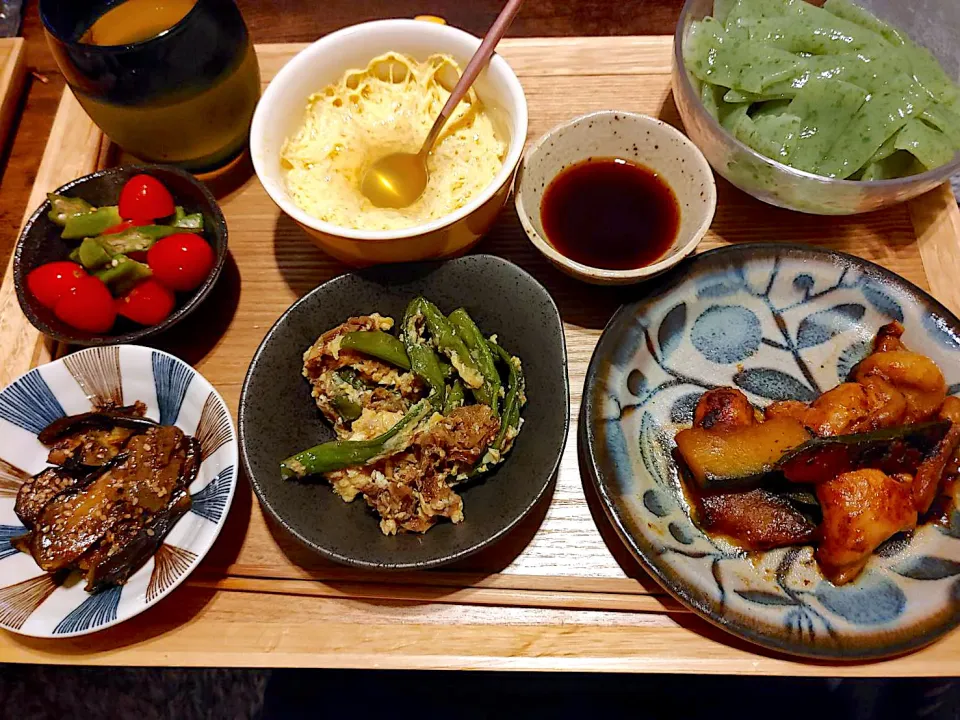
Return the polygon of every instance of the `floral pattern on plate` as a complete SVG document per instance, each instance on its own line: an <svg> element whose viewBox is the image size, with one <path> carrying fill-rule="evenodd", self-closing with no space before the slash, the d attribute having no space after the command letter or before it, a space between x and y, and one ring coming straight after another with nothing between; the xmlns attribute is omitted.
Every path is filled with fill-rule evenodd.
<svg viewBox="0 0 960 720"><path fill-rule="evenodd" d="M785 399L809 401L844 380L852 367L869 352L876 329L893 320L904 322L906 345L933 358L943 370L952 394L960 390L960 322L941 305L905 280L859 258L813 248L755 244L719 249L696 257L669 274L640 301L621 308L608 325L592 359L585 386L581 444L591 476L615 528L639 560L672 593L713 622L738 635L774 649L807 656L858 659L896 654L933 641L960 622L960 515L955 508L950 529L925 525L909 536L897 536L879 548L859 579L840 588L822 578L810 547L783 548L763 553L746 553L720 539L710 538L693 523L672 456L675 432L690 425L697 400L704 391L719 386L737 386L758 406Z"/></svg>

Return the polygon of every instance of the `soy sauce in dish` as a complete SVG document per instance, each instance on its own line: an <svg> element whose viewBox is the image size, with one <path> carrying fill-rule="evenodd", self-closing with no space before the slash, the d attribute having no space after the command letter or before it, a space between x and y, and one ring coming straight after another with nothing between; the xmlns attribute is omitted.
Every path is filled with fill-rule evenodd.
<svg viewBox="0 0 960 720"><path fill-rule="evenodd" d="M541 220L547 241L559 252L571 260L591 267L612 270L629 270L641 268L654 263L671 247L678 233L680 221L680 208L674 192L656 172L648 167L619 158L597 157L574 164L564 169L547 187L541 202Z"/></svg>

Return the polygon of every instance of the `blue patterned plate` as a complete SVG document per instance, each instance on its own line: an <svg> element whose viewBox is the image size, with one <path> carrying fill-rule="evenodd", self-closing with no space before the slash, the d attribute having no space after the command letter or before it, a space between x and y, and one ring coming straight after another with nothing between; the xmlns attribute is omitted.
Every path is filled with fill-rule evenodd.
<svg viewBox="0 0 960 720"><path fill-rule="evenodd" d="M585 383L581 441L591 476L615 528L641 563L670 593L711 621L741 637L779 651L820 658L865 659L901 653L932 642L960 622L960 514L955 509L950 530L925 525L905 540L890 541L880 548L856 582L838 588L821 577L809 546L748 554L704 534L692 523L671 453L675 432L691 423L694 405L704 390L721 385L738 385L758 407L782 399L810 400L843 380L852 366L868 352L875 330L892 319L904 322L908 346L935 359L955 392L960 391L960 322L938 302L902 278L859 258L813 248L753 243L720 249L691 258L650 288L645 300L621 308L609 323L592 358Z"/></svg>
<svg viewBox="0 0 960 720"><path fill-rule="evenodd" d="M236 487L237 443L232 420L224 401L211 385L190 366L165 352L127 344L83 350L28 372L0 392L0 627L27 636L55 638L78 636L107 628L142 612L178 586L209 550L223 526ZM147 404L147 416L164 424L174 424L201 442L203 460L197 479L190 487L193 508L171 530L160 550L123 585L92 595L85 591L82 582L67 582L59 586L28 556L11 548L10 539L26 532L14 512L16 494L23 481L46 466L47 449L36 438L40 430L58 417L89 411L96 398L129 405L138 400Z"/></svg>

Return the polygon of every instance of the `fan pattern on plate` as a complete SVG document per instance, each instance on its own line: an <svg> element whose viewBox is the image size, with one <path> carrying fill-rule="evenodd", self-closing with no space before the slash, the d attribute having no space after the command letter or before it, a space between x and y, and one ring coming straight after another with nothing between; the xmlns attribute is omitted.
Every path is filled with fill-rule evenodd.
<svg viewBox="0 0 960 720"><path fill-rule="evenodd" d="M66 356L63 360L65 366L83 390L94 406L123 406L123 397L118 346L92 348L85 352Z"/></svg>
<svg viewBox="0 0 960 720"><path fill-rule="evenodd" d="M158 550L154 557L154 565L146 594L146 602L151 602L172 586L181 575L186 572L196 558L196 554L191 551L164 542Z"/></svg>
<svg viewBox="0 0 960 720"><path fill-rule="evenodd" d="M188 388L193 378L192 370L186 364L171 356L155 351L152 355L152 367L157 399L160 411L159 423L167 425L176 423Z"/></svg>
<svg viewBox="0 0 960 720"><path fill-rule="evenodd" d="M19 630L30 616L58 587L50 575L43 574L0 589L0 624Z"/></svg>
<svg viewBox="0 0 960 720"><path fill-rule="evenodd" d="M0 459L0 497L14 498L18 495L19 490L23 483L30 479L30 475L21 469L1 458Z"/></svg>
<svg viewBox="0 0 960 720"><path fill-rule="evenodd" d="M214 393L210 393L205 401L195 436L201 445L201 454L204 459L211 457L219 448L229 441L232 430L231 422L223 405Z"/></svg>
<svg viewBox="0 0 960 720"><path fill-rule="evenodd" d="M234 467L230 466L223 470L209 483L199 491L191 496L191 511L196 514L214 523L218 523L226 508L232 485Z"/></svg>
<svg viewBox="0 0 960 720"><path fill-rule="evenodd" d="M123 588L116 586L89 596L76 608L67 615L53 630L54 635L69 634L87 631L114 621L117 617L117 612Z"/></svg>
<svg viewBox="0 0 960 720"><path fill-rule="evenodd" d="M36 434L52 422L65 415L63 408L45 380L38 370L32 370L0 392L0 417L23 429Z"/></svg>

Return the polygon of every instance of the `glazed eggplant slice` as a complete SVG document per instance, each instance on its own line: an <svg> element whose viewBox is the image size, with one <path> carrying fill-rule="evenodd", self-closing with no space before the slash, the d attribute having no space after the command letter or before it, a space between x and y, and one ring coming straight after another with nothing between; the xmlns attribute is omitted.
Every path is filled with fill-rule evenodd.
<svg viewBox="0 0 960 720"><path fill-rule="evenodd" d="M154 422L143 417L146 408L141 402L134 405L104 411L90 412L58 419L42 430L38 437L41 442L52 447L47 461L59 465L74 460L87 465L101 465L120 453L131 436L157 426Z"/></svg>
<svg viewBox="0 0 960 720"><path fill-rule="evenodd" d="M874 468L889 474L904 473L914 474L925 459L934 452L952 426L948 419L881 430L872 432L813 439L785 454L775 466L786 478L794 482L809 484L815 484L831 480L841 474L863 468Z"/></svg>
<svg viewBox="0 0 960 720"><path fill-rule="evenodd" d="M62 494L47 504L36 521L29 543L30 552L41 568L48 572L56 572L72 566L124 521L163 510L177 491L181 489L197 463L195 445L176 427L154 425L146 432L129 439L123 461L103 471L84 488Z"/></svg>
<svg viewBox="0 0 960 720"><path fill-rule="evenodd" d="M191 506L190 496L184 487L175 493L165 509L159 513L144 514L135 521L127 521L113 533L109 533L97 547L80 561L79 567L84 572L87 592L98 592L110 586L124 584L157 550L170 530L182 516L188 512Z"/></svg>
<svg viewBox="0 0 960 720"><path fill-rule="evenodd" d="M814 537L817 527L787 500L762 488L746 491L703 495L698 501L698 523L704 530L725 536L745 550L768 550L774 548L810 543Z"/></svg>
<svg viewBox="0 0 960 720"><path fill-rule="evenodd" d="M93 467L72 463L66 465L48 467L23 484L18 492L15 505L15 513L27 528L33 528L43 509L58 496L71 490L83 488L105 471L105 467ZM109 467L115 464L124 456L116 456L108 462Z"/></svg>
<svg viewBox="0 0 960 720"><path fill-rule="evenodd" d="M699 489L705 491L741 489L758 485L768 473L774 470L777 463L785 453L807 442L812 436L799 421L788 417L778 417L756 424L724 429L709 429L696 427L679 432L675 439L679 455Z"/></svg>
<svg viewBox="0 0 960 720"><path fill-rule="evenodd" d="M918 517L911 490L912 479L906 475L889 475L877 469L862 469L842 474L816 487L823 513L822 538L816 557L826 577L836 585L845 584L859 575L874 550L895 534L916 528Z"/></svg>

